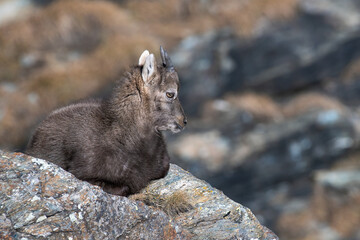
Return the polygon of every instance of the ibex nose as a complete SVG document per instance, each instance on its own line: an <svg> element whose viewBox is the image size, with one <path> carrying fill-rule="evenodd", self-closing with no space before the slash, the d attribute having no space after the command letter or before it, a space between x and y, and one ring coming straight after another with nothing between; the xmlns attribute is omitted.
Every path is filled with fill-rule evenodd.
<svg viewBox="0 0 360 240"><path fill-rule="evenodd" d="M178 127L181 129L183 129L187 124L187 120L185 116L180 116L182 117L178 117L177 122Z"/></svg>

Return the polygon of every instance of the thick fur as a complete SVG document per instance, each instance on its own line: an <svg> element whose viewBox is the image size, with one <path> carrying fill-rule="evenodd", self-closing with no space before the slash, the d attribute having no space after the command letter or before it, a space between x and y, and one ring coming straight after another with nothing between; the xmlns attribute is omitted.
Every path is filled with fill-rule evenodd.
<svg viewBox="0 0 360 240"><path fill-rule="evenodd" d="M117 82L112 94L107 100L90 100L67 106L54 111L44 120L36 130L29 143L26 153L35 157L42 158L52 162L72 173L78 178L100 186L106 191L113 194L126 196L137 192L152 180L166 176L169 168L169 157L164 139L160 130L170 130L174 132L180 131L186 125L186 119L178 98L170 99L165 98L167 90L175 88L178 92L179 82L177 74L172 68L171 72L164 65L155 65L155 73L146 81L142 78L143 66L135 67L125 74L123 78Z"/></svg>

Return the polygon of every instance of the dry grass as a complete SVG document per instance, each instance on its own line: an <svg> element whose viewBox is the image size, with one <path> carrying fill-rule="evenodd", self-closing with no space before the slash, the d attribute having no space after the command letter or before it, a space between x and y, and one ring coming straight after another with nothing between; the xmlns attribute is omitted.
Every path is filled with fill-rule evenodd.
<svg viewBox="0 0 360 240"><path fill-rule="evenodd" d="M346 82L350 82L356 80L360 75L360 58L350 63L345 70L341 78L339 78Z"/></svg>
<svg viewBox="0 0 360 240"><path fill-rule="evenodd" d="M340 169L338 168L345 169L360 169L360 152L358 151L355 152L342 158L341 161L337 161L332 165L331 169Z"/></svg>
<svg viewBox="0 0 360 240"><path fill-rule="evenodd" d="M25 141L24 136L29 136L29 130L37 123L39 118L57 107L93 94L101 88L119 77L119 73L123 71L130 65L135 65L139 56L144 49L154 50L158 51L157 39L151 36L143 36L141 30L127 14L116 5L108 2L66 1L59 1L36 13L28 19L12 23L1 29L0 42L4 47L0 49L0 62L6 65L0 65L0 81L7 81L16 83L18 91L0 96L2 118L0 122L0 143L2 147L23 145ZM44 63L39 67L32 69L27 69L20 65L21 57L29 53L34 54ZM34 95L38 97L36 104L29 102L28 95ZM79 53L77 58L69 60L65 57L74 53Z"/></svg>
<svg viewBox="0 0 360 240"><path fill-rule="evenodd" d="M133 34L138 31L137 27L133 24L127 13L116 5L109 2L104 2L72 1L67 0L63 1L57 1L45 9L39 10L27 19L11 23L1 28L0 41L1 46L0 53L0 80L17 81L28 77L31 73L21 65L22 58L28 54L37 54L47 62L43 67L47 67L49 63L46 59L51 55L56 55L51 57L54 61L59 63L66 61L68 54L78 53L80 57L92 51L113 35L120 34L125 36Z"/></svg>
<svg viewBox="0 0 360 240"><path fill-rule="evenodd" d="M257 119L259 120L272 121L280 121L286 118L293 118L311 112L316 111L335 110L341 113L346 113L349 109L335 98L319 93L314 92L310 93L305 93L295 97L285 104L279 104L266 95L254 93L246 93L234 95L225 95L224 102L229 109L223 111L244 111L249 113ZM206 118L217 119L223 113L216 108L213 101L206 103L203 109L203 116Z"/></svg>
<svg viewBox="0 0 360 240"><path fill-rule="evenodd" d="M257 118L273 120L277 120L282 118L282 114L281 109L276 102L275 102L269 97L265 95L252 93L247 93L240 95L230 95L225 97L225 100L231 104L234 107L239 110L243 110L250 113Z"/></svg>
<svg viewBox="0 0 360 240"><path fill-rule="evenodd" d="M314 93L308 93L302 94L293 99L288 103L284 106L283 110L284 116L289 117L298 116L306 113L306 112L322 110L335 110L341 112L347 111L347 108L336 99L325 95L320 93Z"/></svg>
<svg viewBox="0 0 360 240"><path fill-rule="evenodd" d="M127 1L124 8L128 9L134 18L143 26L148 30L146 34L157 36L161 39L164 39L168 48L174 47L180 40L189 35L208 31L220 26L218 21L210 16L196 11L191 13L190 15L184 16L181 9L183 8L183 2L188 2L192 5L199 5L199 1L168 0L151 1L141 0L135 0L133 1Z"/></svg>
<svg viewBox="0 0 360 240"><path fill-rule="evenodd" d="M24 136L30 136L30 128L31 124L35 124L37 118L41 110L37 104L30 103L28 99L28 95L21 92L17 93L19 94L9 96L6 94L0 97L2 104L0 104L0 109L2 113L2 117L0 121L0 145L2 149L7 149L13 147L14 145L18 147L26 143L27 139L24 139ZM18 151L21 149L13 149Z"/></svg>
<svg viewBox="0 0 360 240"><path fill-rule="evenodd" d="M282 214L278 220L277 225L277 233L281 233L281 237L285 239L300 240L314 240L319 239L315 228L313 219L314 217L311 211L305 210L298 212L290 213L286 213Z"/></svg>
<svg viewBox="0 0 360 240"><path fill-rule="evenodd" d="M172 0L168 1L164 0L154 1L135 0L128 1L125 7L129 9L134 16L146 25L150 26L159 35L167 38L167 40L174 41L191 33L203 32L211 29L229 26L233 27L239 34L246 35L251 35L254 29L261 20L265 18L276 20L282 20L292 18L295 14L298 0L234 0L208 1L204 2L199 0L195 1L183 0Z"/></svg>
<svg viewBox="0 0 360 240"><path fill-rule="evenodd" d="M44 98L55 101L52 105L66 104L70 101L86 97L87 96L93 94L103 86L118 78L121 70L125 70L129 65L136 64L139 54L151 45L154 49L156 44L150 39L143 39L136 36L123 37L121 36L114 36L102 44L92 53L77 62L67 64L63 66L55 66L39 73L34 75L24 86L29 91L34 91Z"/></svg>
<svg viewBox="0 0 360 240"><path fill-rule="evenodd" d="M193 205L191 204L192 200L191 199L186 192L182 191L178 191L168 196L163 196L155 194L143 194L143 193L131 195L129 198L133 200L141 201L145 203L146 205L154 207L163 211L172 217L175 217L182 213L186 212L192 209L193 209Z"/></svg>
<svg viewBox="0 0 360 240"><path fill-rule="evenodd" d="M283 20L291 18L295 15L296 12L297 0L249 0L245 0L241 1L237 0L227 0L223 1L215 1L217 5L213 7L220 10L216 11L217 18L222 19L223 23L234 27L240 34L245 35L251 35L254 29L260 21L264 18L275 20Z"/></svg>
<svg viewBox="0 0 360 240"><path fill-rule="evenodd" d="M311 210L315 215L315 219L316 219L327 224L337 231L344 239L349 238L354 235L358 231L358 227L360 223L360 192L354 189L348 193L344 192L334 191L325 187L327 186L315 185L314 194L312 198L312 203Z"/></svg>
<svg viewBox="0 0 360 240"><path fill-rule="evenodd" d="M39 11L26 20L22 20L6 26L0 31L7 32L6 41L14 42L21 46L30 48L45 49L50 48L54 51L53 47L62 48L66 48L74 46L77 49L86 47L86 45L100 40L108 35L120 30L131 29L132 25L125 11L110 2L94 1L95 2L83 1L76 1L65 0L57 1L46 8Z"/></svg>

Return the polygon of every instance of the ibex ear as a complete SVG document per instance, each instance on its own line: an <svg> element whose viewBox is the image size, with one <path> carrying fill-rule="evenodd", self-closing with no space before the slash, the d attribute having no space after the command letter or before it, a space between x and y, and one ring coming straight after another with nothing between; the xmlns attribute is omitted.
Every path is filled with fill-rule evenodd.
<svg viewBox="0 0 360 240"><path fill-rule="evenodd" d="M139 66L143 66L147 57L149 56L149 51L147 50L145 50L141 55L139 59Z"/></svg>
<svg viewBox="0 0 360 240"><path fill-rule="evenodd" d="M146 58L142 71L142 76L143 80L145 83L149 83L155 73L156 73L157 69L157 64L155 58L153 54L151 54Z"/></svg>

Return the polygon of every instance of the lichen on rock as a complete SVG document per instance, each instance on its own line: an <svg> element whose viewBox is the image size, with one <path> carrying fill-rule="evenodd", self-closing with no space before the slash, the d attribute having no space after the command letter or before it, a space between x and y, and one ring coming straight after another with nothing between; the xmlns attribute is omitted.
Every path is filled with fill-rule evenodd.
<svg viewBox="0 0 360 240"><path fill-rule="evenodd" d="M0 239L19 239L23 238L32 239L245 239L279 239L271 231L261 225L250 210L231 200L218 190L213 188L205 182L196 178L176 165L171 165L170 171L167 177L153 182L139 194L146 196L151 196L167 201L167 208L175 207L180 198L182 202L181 211L171 212L167 211L168 215L161 209L163 205L160 200L156 206L148 206L141 201L132 200L125 197L111 195L104 192L98 187L77 179L72 175L54 164L19 153L8 153L0 150Z"/></svg>
<svg viewBox="0 0 360 240"><path fill-rule="evenodd" d="M278 239L276 235L266 228L262 226L250 210L240 204L235 202L230 199L220 191L214 188L204 181L198 179L188 172L182 169L176 165L172 164L168 175L164 178L153 182L140 192L146 196L156 194L161 196L165 200L181 193L185 196L183 197L188 200L191 206L188 210L180 214L174 216L173 220L193 234L193 239L263 239L272 240ZM167 207L167 205L163 206L159 203L160 207ZM179 201L183 204L183 198ZM164 209L168 212L170 210Z"/></svg>
<svg viewBox="0 0 360 240"><path fill-rule="evenodd" d="M172 221L164 212L150 208L143 203L132 201L127 198L108 194L104 192L98 187L77 179L71 174L57 166L40 159L36 159L19 153L8 153L0 151L0 239L7 239L92 239L190 239L189 234L180 226Z"/></svg>

